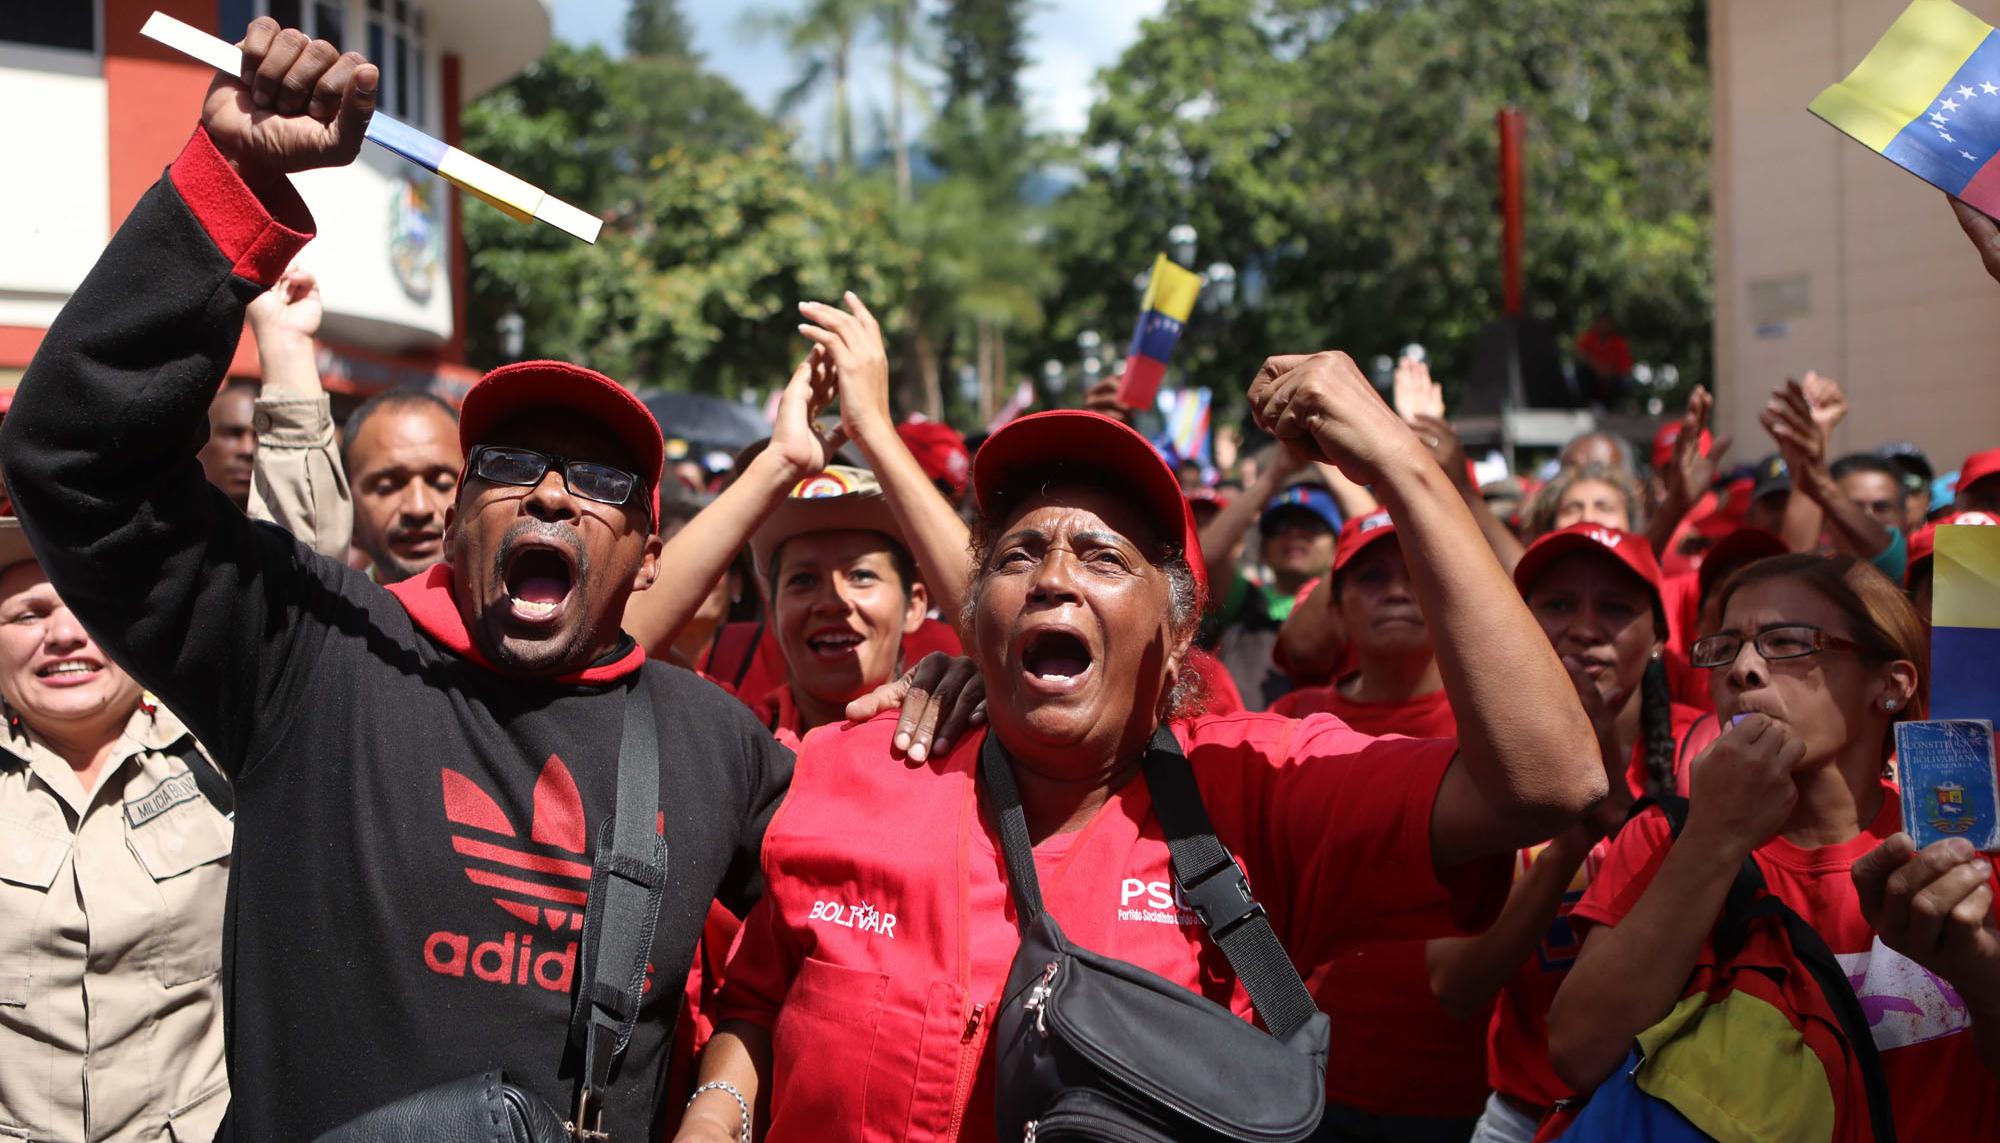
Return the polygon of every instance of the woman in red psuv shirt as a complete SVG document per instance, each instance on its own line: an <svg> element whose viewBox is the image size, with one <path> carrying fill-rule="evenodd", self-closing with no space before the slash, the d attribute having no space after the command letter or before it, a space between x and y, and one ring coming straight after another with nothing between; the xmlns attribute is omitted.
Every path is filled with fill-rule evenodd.
<svg viewBox="0 0 2000 1143"><path fill-rule="evenodd" d="M987 1035L1018 940L1001 856L974 780L984 734L995 734L1017 778L1045 904L1074 943L1146 968L1248 1017L1248 998L1195 915L1179 901L1166 844L1138 767L1149 739L1166 723L1181 742L1219 839L1234 852L1295 962L1314 965L1351 942L1430 936L1487 920L1498 901L1510 850L1571 823L1605 788L1586 721L1557 662L1434 461L1343 354L1271 359L1249 393L1261 422L1293 447L1374 486L1397 518L1424 609L1448 625L1437 649L1463 735L1461 742L1363 737L1334 719L1253 714L1180 720L1186 659L1206 590L1193 520L1174 474L1138 433L1098 414L1063 410L1017 419L990 438L975 457L974 489L982 517L965 627L988 697L988 728L915 765L891 758L892 719L818 729L806 737L791 790L762 850L767 892L748 918L726 974L719 1031L702 1059L702 1085L677 1138L688 1143L738 1139L745 1108L769 1099L765 1139L994 1139L994 1076ZM1557 698L1522 718L1521 692Z"/></svg>
<svg viewBox="0 0 2000 1143"><path fill-rule="evenodd" d="M1590 1092L1626 1058L1636 1035L1668 1015L1698 963L1713 964L1712 929L1744 859L1754 856L1772 893L1811 924L1839 960L1871 1022L1898 1136L1908 1140L1993 1138L2000 1133L2000 1081L1988 1070L2000 1032L2000 941L1993 932L1993 867L1961 839L1941 840L1917 855L1902 833L1898 791L1887 772L1896 720L1926 715L1928 691L1923 625L1901 592L1875 569L1851 557L1794 554L1751 563L1722 587L1720 629L1693 644L1694 665L1710 669L1717 714L1730 727L1692 767L1688 818L1678 840L1655 808L1622 829L1572 917L1584 926L1582 948L1550 1011L1550 1052L1555 1071L1575 1092ZM1831 1070L1833 1107L1853 1108L1857 1068ZM1834 1139L1867 1137L1844 1112Z"/></svg>

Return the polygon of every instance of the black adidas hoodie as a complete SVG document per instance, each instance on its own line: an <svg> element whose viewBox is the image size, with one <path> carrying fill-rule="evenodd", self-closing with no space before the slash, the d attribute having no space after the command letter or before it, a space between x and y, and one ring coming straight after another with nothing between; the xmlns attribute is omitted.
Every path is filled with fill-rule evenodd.
<svg viewBox="0 0 2000 1143"><path fill-rule="evenodd" d="M747 912L762 834L790 778L791 758L740 704L692 674L645 659L635 647L560 681L500 677L479 661L456 612L446 569L389 590L244 516L206 482L195 456L206 436L206 410L240 336L246 303L268 286L310 235L311 217L294 193L267 213L201 130L134 210L52 327L20 386L0 439L8 486L51 581L110 654L179 713L236 782L237 820L223 959L233 1106L222 1136L261 1143L301 1141L402 1095L497 1066L568 1114L575 1090L564 1052L591 847L612 807L625 687L638 671L660 719L662 825L671 873L640 1024L607 1103L606 1127L623 1143L660 1137L661 1084L682 982L710 899Z"/></svg>

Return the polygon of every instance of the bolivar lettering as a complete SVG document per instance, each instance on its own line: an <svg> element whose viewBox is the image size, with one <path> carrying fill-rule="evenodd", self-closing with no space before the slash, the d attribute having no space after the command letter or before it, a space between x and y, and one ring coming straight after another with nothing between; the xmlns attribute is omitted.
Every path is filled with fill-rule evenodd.
<svg viewBox="0 0 2000 1143"><path fill-rule="evenodd" d="M894 939L895 914L883 912L866 903L849 905L834 901L819 900L811 908L808 919L840 926L866 933L880 934Z"/></svg>

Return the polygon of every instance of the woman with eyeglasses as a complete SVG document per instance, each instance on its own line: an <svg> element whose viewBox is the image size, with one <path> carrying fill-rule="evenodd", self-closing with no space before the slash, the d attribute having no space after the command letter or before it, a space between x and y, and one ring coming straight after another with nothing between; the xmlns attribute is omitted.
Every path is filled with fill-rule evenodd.
<svg viewBox="0 0 2000 1143"><path fill-rule="evenodd" d="M1926 717L1928 686L1923 626L1902 593L1876 569L1850 556L1792 554L1748 564L1721 588L1721 627L1693 644L1693 663L1709 670L1717 714L1728 730L1692 766L1686 823L1677 839L1659 808L1649 809L1621 830L1573 915L1582 948L1550 1011L1550 1053L1556 1073L1575 1092L1590 1092L1619 1068L1643 1031L1654 1037L1671 1011L1686 1018L1702 981L1741 980L1724 976L1743 940L1718 940L1725 899L1747 858L1754 858L1770 894L1804 918L1833 952L1868 1017L1900 1139L1991 1138L2000 1124L2000 1086L1982 1067L1971 1030L1982 1017L1983 1001L1926 968L1891 944L1942 964L1904 921L1955 888L1964 910L1962 944L1991 943L1991 864L1941 842L1958 863L1930 851L1909 866L1897 790L1889 772L1895 722ZM1867 1138L1866 1101L1855 1096L1858 1068L1833 1066L1816 1092L1792 1083L1759 1096L1821 1109L1828 1126L1813 1132L1801 1119L1795 1138ZM1786 1062L1756 1057L1760 1038L1749 1034L1731 1048L1730 1074L1704 1080L1717 1104L1746 1076L1775 1074ZM1950 869L1929 902L1902 900L1903 918L1886 916L1881 883L1891 871L1904 889L1932 864ZM1873 894L1857 889L1857 880L1876 882Z"/></svg>

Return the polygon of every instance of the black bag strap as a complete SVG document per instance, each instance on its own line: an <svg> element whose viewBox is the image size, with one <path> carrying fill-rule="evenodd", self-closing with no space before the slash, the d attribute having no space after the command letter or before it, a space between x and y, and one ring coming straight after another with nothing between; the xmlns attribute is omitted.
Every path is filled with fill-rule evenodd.
<svg viewBox="0 0 2000 1143"><path fill-rule="evenodd" d="M223 817L233 819L234 809L233 789L227 779L206 755L193 736L185 735L171 746L168 751L180 759L190 772L200 792Z"/></svg>
<svg viewBox="0 0 2000 1143"><path fill-rule="evenodd" d="M1769 891L1761 867L1753 856L1746 859L1733 882L1717 926L1716 944L1718 953L1741 948L1751 924L1762 918L1776 918L1784 929L1793 952L1814 979L1834 1013L1863 1077L1874 1143L1895 1143L1896 1135L1887 1082L1865 1012L1842 966L1813 925ZM1669 822L1672 837L1679 839L1689 811L1686 797L1664 796L1635 803L1628 821L1650 805L1658 805Z"/></svg>
<svg viewBox="0 0 2000 1143"><path fill-rule="evenodd" d="M658 733L651 697L641 672L627 692L619 753L616 803L613 818L600 829L585 917L579 980L571 1026L571 1047L581 1052L577 1127L596 1131L602 1091L611 1085L613 1067L629 1043L638 1015L666 878L666 849L655 825L660 803Z"/></svg>
<svg viewBox="0 0 2000 1143"><path fill-rule="evenodd" d="M1169 848L1172 867L1183 896L1198 915L1244 987L1255 1010L1273 1037L1286 1040L1318 1011L1236 861L1215 834L1188 761L1169 728L1161 726L1149 744L1142 768ZM1020 923L1025 926L1044 911L1028 831L1010 763L995 734L988 732L981 754L981 776L989 792Z"/></svg>

